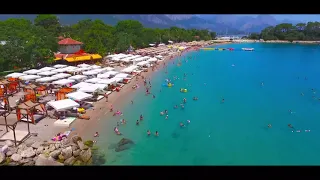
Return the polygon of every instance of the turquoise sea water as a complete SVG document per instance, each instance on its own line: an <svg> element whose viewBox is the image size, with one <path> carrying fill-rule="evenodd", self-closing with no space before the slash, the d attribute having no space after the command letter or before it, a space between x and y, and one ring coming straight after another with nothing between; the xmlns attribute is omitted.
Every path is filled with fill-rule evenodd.
<svg viewBox="0 0 320 180"><path fill-rule="evenodd" d="M134 105L129 102L122 110L124 114L123 117L113 117L109 119L102 119L98 129L100 133L98 141L100 147L106 153L107 165L320 165L320 143L318 139L320 135L320 100L320 90L319 78L320 74L320 52L318 46L285 44L255 44L230 44L218 47L231 47L237 49L233 51L202 51L189 53L185 56L192 56L197 58L186 62L182 61L182 66L177 66L178 59L170 61L167 75L163 69L152 76L152 91L156 96L155 100L150 96L146 96L142 86L133 97ZM120 152L116 152L108 147L112 144L117 143L122 137L131 138L136 144L131 149ZM127 124L119 127L124 136L118 136L114 134L113 129L121 118L127 119ZM173 79L174 76L179 76L180 80L174 80L174 88L161 87L166 78ZM184 110L172 108L175 104L179 105L184 97L188 99ZM237 51L243 47L249 47L256 48L254 52ZM164 116L160 116L160 112L167 109L169 113L169 119L166 120ZM149 128L153 134L157 130L160 137L146 136ZM141 113L145 119L137 127L135 123ZM192 122L184 128L179 127L180 122L186 123L186 119ZM294 132L288 127L289 123L302 132ZM181 93L179 88L188 88L188 93ZM184 72L188 74L186 80L182 80ZM193 101L192 96L198 96L199 101ZM267 124L272 124L272 128L267 128ZM226 101L221 104L222 98ZM262 81L265 86L260 86Z"/></svg>

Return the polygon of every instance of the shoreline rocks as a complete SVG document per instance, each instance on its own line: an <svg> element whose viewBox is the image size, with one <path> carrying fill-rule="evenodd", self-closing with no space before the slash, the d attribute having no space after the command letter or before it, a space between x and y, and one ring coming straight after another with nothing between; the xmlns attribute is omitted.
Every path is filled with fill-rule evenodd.
<svg viewBox="0 0 320 180"><path fill-rule="evenodd" d="M5 141L6 151L0 151L0 165L23 166L61 166L68 165L66 166L79 165L92 165L93 154L92 149L94 143L91 140L83 142L80 136L74 135L70 139L64 138L62 141L58 142L36 141L31 143L21 143L18 147L14 147L13 141Z"/></svg>

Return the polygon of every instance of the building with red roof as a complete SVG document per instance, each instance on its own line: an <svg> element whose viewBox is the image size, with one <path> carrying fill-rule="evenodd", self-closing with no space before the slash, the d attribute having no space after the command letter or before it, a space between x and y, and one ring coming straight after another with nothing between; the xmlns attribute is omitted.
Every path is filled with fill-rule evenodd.
<svg viewBox="0 0 320 180"><path fill-rule="evenodd" d="M103 59L101 58L103 57L98 54L89 54L84 52L81 48L81 47L83 44L82 42L74 40L70 38L67 38L63 39L58 42L59 46L59 52L57 53L55 53L55 60L58 61L63 59L69 62L74 62L91 60ZM59 39L61 38L60 36Z"/></svg>

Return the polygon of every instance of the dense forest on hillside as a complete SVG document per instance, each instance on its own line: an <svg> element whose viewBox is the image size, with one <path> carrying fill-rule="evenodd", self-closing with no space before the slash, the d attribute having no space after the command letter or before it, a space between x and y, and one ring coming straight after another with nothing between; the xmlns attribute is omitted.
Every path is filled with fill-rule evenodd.
<svg viewBox="0 0 320 180"><path fill-rule="evenodd" d="M260 34L256 33L252 33L249 37L251 39L275 40L285 40L290 41L299 40L312 41L316 41L320 40L320 22L310 22L306 23L299 23L295 25L288 23L283 23L275 26L271 26L266 28L262 30Z"/></svg>
<svg viewBox="0 0 320 180"><path fill-rule="evenodd" d="M54 15L38 15L33 22L26 19L9 19L4 21L0 21L0 39L1 43L0 48L0 71L10 70L16 68L31 67L40 62L52 62L54 58L54 52L58 51L58 36L69 37L84 43L83 49L89 53L98 53L103 56L109 52L122 52L128 49L130 45L135 48L139 48L148 47L150 43L166 43L170 40L175 42L199 40L209 40L215 38L216 34L207 30L200 30L192 29L188 30L175 27L168 29L157 29L145 28L139 21L129 20L120 21L114 26L107 25L100 20L82 20L71 26L63 26L59 23L59 19Z"/></svg>

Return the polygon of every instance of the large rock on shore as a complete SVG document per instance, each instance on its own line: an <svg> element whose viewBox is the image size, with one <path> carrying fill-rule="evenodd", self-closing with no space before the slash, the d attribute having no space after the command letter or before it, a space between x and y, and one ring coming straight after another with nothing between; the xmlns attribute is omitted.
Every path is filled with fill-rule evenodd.
<svg viewBox="0 0 320 180"><path fill-rule="evenodd" d="M42 166L62 166L65 165L61 163L53 160L46 157L44 157L46 156L42 154L40 155L39 155L35 163L35 165Z"/></svg>
<svg viewBox="0 0 320 180"><path fill-rule="evenodd" d="M21 157L31 158L29 157L34 157L36 154L32 147L30 147L28 148L23 151L22 150Z"/></svg>
<svg viewBox="0 0 320 180"><path fill-rule="evenodd" d="M33 141L32 139L27 142L21 144L17 147L13 147L10 143L12 143L11 141L5 142L9 145L4 145L8 148L6 153L0 152L0 164L5 165L15 166L19 165L28 166L38 165L43 166L51 166L74 165L88 165L92 164L93 160L93 155L92 151L93 141L90 140L83 143L81 137L75 136L71 139L65 139L61 142ZM126 142L121 143L125 144Z"/></svg>
<svg viewBox="0 0 320 180"><path fill-rule="evenodd" d="M0 152L0 163L3 163L6 159L6 155L2 152Z"/></svg>

